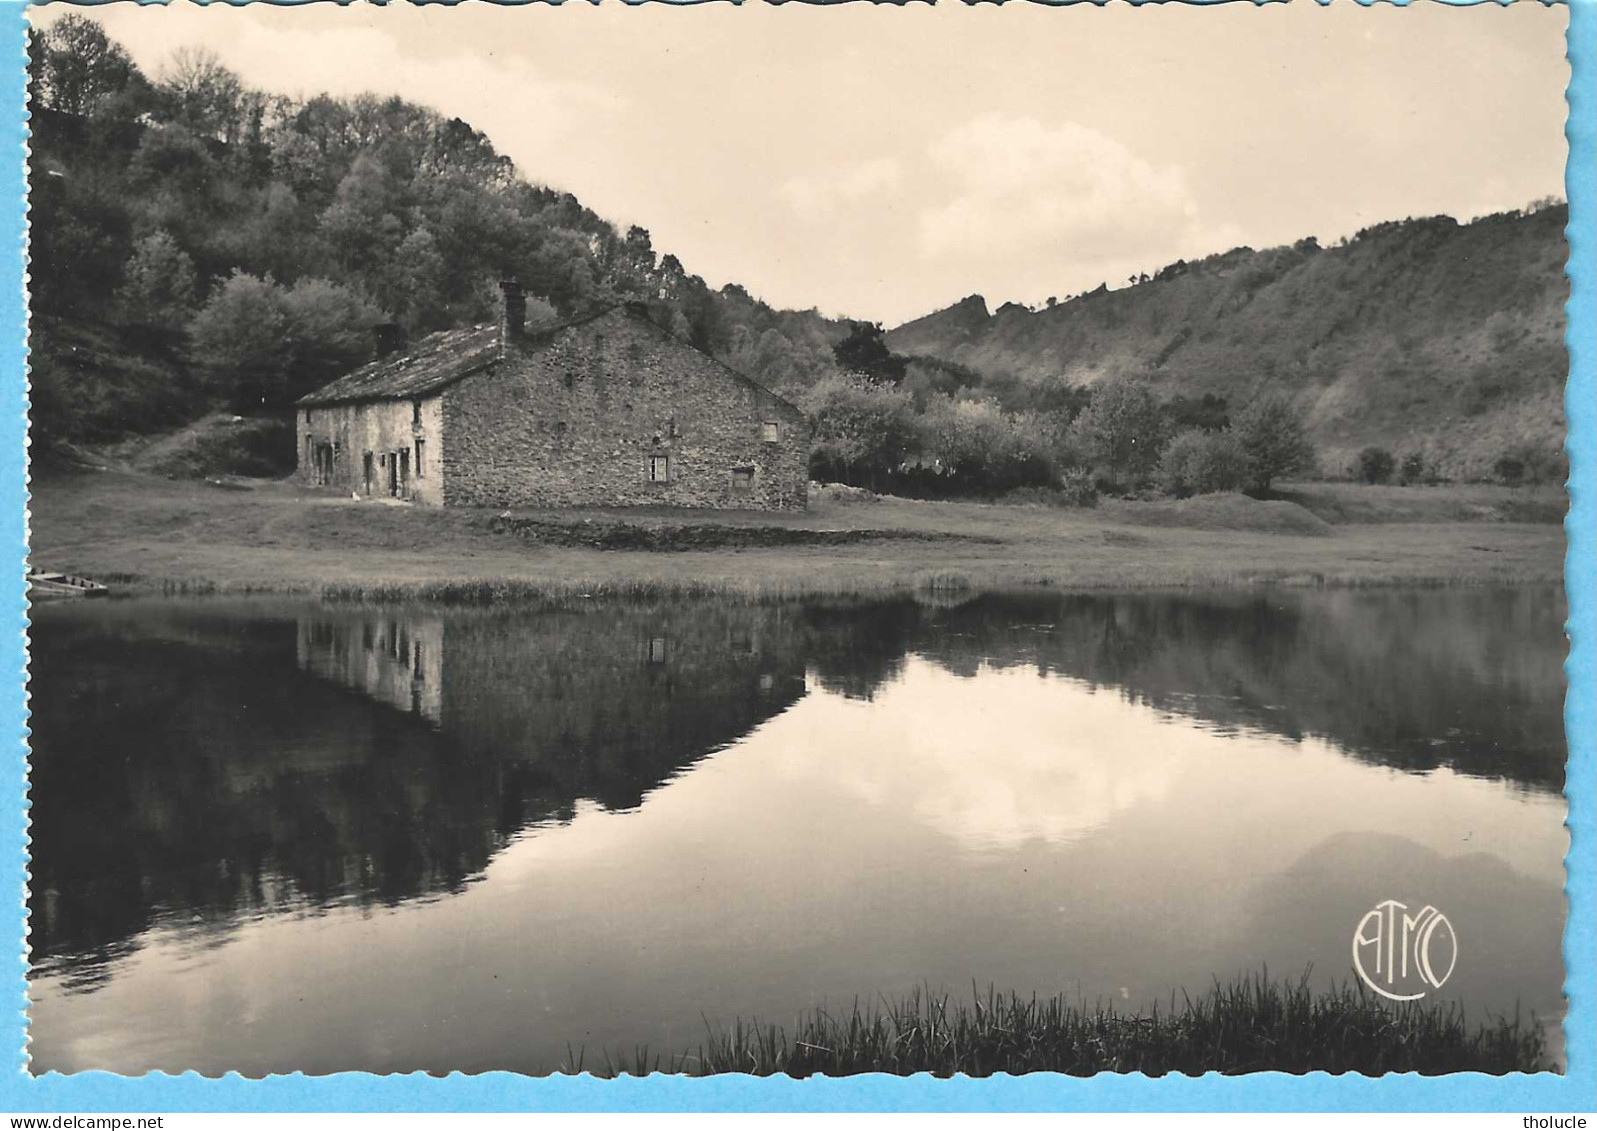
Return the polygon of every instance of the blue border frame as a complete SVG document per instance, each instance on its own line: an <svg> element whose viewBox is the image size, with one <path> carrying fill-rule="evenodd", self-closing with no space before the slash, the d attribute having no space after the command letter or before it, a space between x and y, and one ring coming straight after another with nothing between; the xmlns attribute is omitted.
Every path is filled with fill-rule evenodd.
<svg viewBox="0 0 1597 1131"><path fill-rule="evenodd" d="M363 1074L205 1079L193 1073L125 1078L102 1072L32 1077L25 1068L25 963L20 959L21 914L5 932L18 959L6 984L15 1009L1 1021L0 1108L17 1113L279 1111L1039 1110L1122 1111L1422 1111L1589 1112L1597 1110L1597 962L1593 879L1594 789L1597 779L1597 660L1591 642L1597 631L1597 349L1597 0L1568 0L1571 83L1568 91L1569 321L1570 378L1566 392L1572 496L1566 564L1570 636L1566 729L1570 740L1569 787L1568 923L1565 934L1568 1071L1564 1076L1334 1077L1324 1074L1145 1078L1105 1075L1084 1079L1041 1074L985 1080L878 1076L800 1081L729 1076L694 1080L660 1075L649 1079L531 1078L509 1074L381 1077ZM19 565L25 554L25 330L23 255L25 232L25 7L22 0L0 0L0 44L13 60L0 77L0 242L14 250L0 260L0 559L14 563L0 582L0 723L0 890L21 898L25 886L26 806L25 586Z"/></svg>

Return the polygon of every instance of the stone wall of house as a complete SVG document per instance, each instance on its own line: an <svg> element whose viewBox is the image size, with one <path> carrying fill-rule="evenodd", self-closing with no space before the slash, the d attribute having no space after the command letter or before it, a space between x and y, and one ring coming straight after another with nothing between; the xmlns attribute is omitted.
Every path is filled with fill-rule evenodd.
<svg viewBox="0 0 1597 1131"><path fill-rule="evenodd" d="M445 503L449 505L514 506L657 505L802 511L807 501L809 435L800 411L621 307L591 321L511 344L503 361L448 388L442 395L446 446L441 447Z"/></svg>
<svg viewBox="0 0 1597 1131"><path fill-rule="evenodd" d="M326 485L342 493L375 498L390 497L391 473L403 479L401 497L432 505L443 504L443 407L441 397L436 395L416 401L383 401L302 408L297 411L298 478L309 485L319 483L316 449L323 444L333 448L332 477ZM369 481L366 456L370 455Z"/></svg>

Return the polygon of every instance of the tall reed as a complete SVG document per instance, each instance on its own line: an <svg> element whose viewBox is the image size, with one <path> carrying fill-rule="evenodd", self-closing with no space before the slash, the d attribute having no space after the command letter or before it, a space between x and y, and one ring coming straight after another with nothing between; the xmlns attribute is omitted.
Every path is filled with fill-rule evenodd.
<svg viewBox="0 0 1597 1131"><path fill-rule="evenodd" d="M820 1010L800 1016L791 1028L737 1018L728 1028L708 1026L705 1041L692 1051L662 1056L640 1046L626 1056L603 1054L596 1065L574 1052L563 1070L611 1075L745 1073L799 1077L872 1073L982 1076L1043 1071L1085 1076L1101 1072L1161 1074L1244 1073L1259 1071L1445 1074L1464 1071L1498 1074L1551 1069L1540 1026L1500 1017L1470 1027L1461 1006L1418 1002L1395 1005L1353 986L1313 989L1306 974L1299 982L1271 981L1267 973L1216 984L1197 998L1173 992L1166 1008L1125 1014L1102 1004L976 991L964 1002L921 988L904 997L836 1014Z"/></svg>

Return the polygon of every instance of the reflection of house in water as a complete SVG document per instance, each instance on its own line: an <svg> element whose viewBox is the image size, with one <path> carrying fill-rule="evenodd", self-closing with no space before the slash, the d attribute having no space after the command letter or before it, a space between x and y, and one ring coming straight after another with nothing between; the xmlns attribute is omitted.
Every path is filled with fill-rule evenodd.
<svg viewBox="0 0 1597 1131"><path fill-rule="evenodd" d="M361 691L397 709L426 718L435 724L442 722L442 644L444 629L442 617L412 617L363 619L353 632L332 622L304 619L297 621L297 663L303 670Z"/></svg>
<svg viewBox="0 0 1597 1131"><path fill-rule="evenodd" d="M219 603L152 607L129 603L92 617L59 618L34 640L32 961L90 989L138 936L161 922L189 931L224 934L239 917L348 899L386 903L458 890L526 827L569 818L583 799L614 809L635 808L650 791L789 707L804 695L804 632L799 614L784 609L615 608L577 613L419 613L308 607L290 614Z"/></svg>
<svg viewBox="0 0 1597 1131"><path fill-rule="evenodd" d="M896 677L908 652L962 674L1023 664L1117 690L1146 704L1225 726L1324 736L1359 758L1408 770L1452 769L1550 791L1563 784L1561 591L1501 591L985 596L953 608L928 609L910 600L733 607L719 603L601 607L565 612L420 612L203 602L114 604L91 610L36 610L32 644L31 962L91 982L154 925L221 932L241 917L348 899L386 903L457 890L528 826L569 818L583 799L621 810L786 709L804 695L806 664L824 692L867 699Z"/></svg>
<svg viewBox="0 0 1597 1131"><path fill-rule="evenodd" d="M610 608L575 613L428 615L368 613L299 619L296 663L303 669L433 724L461 762L524 765L548 784L538 791L561 813L582 797L616 809L638 805L644 794L704 754L726 745L797 700L804 691L804 661L797 627L783 610L758 608L674 610Z"/></svg>

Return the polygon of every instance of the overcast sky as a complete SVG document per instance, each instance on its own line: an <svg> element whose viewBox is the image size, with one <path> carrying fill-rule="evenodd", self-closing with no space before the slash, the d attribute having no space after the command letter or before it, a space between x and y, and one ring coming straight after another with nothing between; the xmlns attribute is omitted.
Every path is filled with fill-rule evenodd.
<svg viewBox="0 0 1597 1131"><path fill-rule="evenodd" d="M1466 218L1562 193L1566 10L1527 2L1462 9L1421 2L1406 9L1333 4L1043 8L1025 3L894 7L728 4L626 7L605 4L339 7L106 5L90 12L154 76L177 45L209 45L252 86L290 93L395 93L472 122L532 180L569 190L619 226L637 223L714 286L735 280L770 302L898 323L979 291L993 304L1067 295L1241 243L1263 248L1311 234L1330 239L1379 220L1443 212ZM64 10L55 4L35 14L46 23Z"/></svg>

